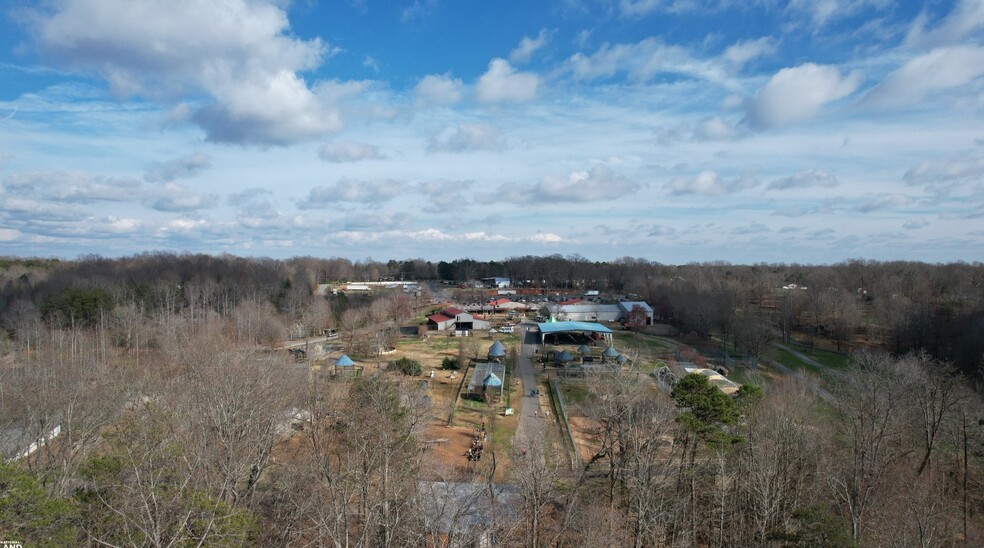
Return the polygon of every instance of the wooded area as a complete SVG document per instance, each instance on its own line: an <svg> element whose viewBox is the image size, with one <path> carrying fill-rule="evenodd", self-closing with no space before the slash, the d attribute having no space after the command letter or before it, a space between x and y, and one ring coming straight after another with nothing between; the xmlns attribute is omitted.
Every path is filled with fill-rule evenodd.
<svg viewBox="0 0 984 548"><path fill-rule="evenodd" d="M4 463L0 468L0 540L22 540L27 545L245 545L428 546L472 545L484 537L504 546L974 546L984 544L984 410L980 389L984 359L984 265L851 261L828 266L697 264L673 266L628 258L599 264L578 256L518 257L499 262L364 261L306 258L283 260L156 253L118 259L87 257L72 261L6 259L0 263L0 425ZM276 347L290 336L304 337L337 328L343 344L356 346L356 333L386 334L385 326L414 323L431 302L427 295L312 295L318 284L351 280L408 279L458 282L501 275L522 284L574 295L592 289L651 302L658 322L673 325L686 340L711 341L758 358L778 339L850 353L849 365L824 379L821 392L790 376L746 385L730 398L698 376L687 376L664 398L638 381L645 371L632 367L591 380L582 408L601 428L597 451L573 469L540 441L554 432L527 432L529 453L515 465L504 493L491 486L497 455L488 455L491 468L465 478L446 470L422 469L424 407L418 382L395 371L326 382ZM490 486L466 498L450 493L460 481ZM481 527L464 527L483 504L491 508Z"/></svg>

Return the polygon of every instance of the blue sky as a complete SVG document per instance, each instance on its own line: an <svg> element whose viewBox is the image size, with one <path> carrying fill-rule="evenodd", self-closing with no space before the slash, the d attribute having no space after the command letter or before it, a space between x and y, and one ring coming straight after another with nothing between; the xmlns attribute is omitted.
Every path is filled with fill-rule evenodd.
<svg viewBox="0 0 984 548"><path fill-rule="evenodd" d="M361 258L490 259L526 254L579 254L598 261L630 255L668 263L698 261L830 263L849 258L974 261L984 258L984 0L894 2L887 0L571 0L554 2L238 0L54 0L43 2L4 2L0 16L0 254L31 256L123 255L162 250L282 257L307 255Z"/></svg>

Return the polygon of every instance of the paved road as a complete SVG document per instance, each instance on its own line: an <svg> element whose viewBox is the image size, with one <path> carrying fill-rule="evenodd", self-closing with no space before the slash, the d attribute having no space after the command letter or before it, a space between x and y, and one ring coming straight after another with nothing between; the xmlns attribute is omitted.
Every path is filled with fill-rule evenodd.
<svg viewBox="0 0 984 548"><path fill-rule="evenodd" d="M536 376L534 367L531 358L537 345L539 333L534 323L525 322L516 327L521 343L521 348L516 371L517 378L521 381L523 397L519 412L519 421L514 439L514 447L518 448L522 447L523 434L527 425L536 420L542 420L541 416L543 412L540 405L539 398L530 396L531 390L537 389Z"/></svg>

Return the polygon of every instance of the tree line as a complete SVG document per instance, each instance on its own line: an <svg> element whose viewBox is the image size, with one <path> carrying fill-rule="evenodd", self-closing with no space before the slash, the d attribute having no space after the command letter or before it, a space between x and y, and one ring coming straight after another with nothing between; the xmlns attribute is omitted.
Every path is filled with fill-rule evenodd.
<svg viewBox="0 0 984 548"><path fill-rule="evenodd" d="M196 322L212 313L225 318L245 302L256 308L271 307L279 323L310 332L306 320L318 315L322 329L340 324L347 309L367 311L373 299L355 294L327 296L320 312L312 311L310 297L318 284L351 280L407 279L464 281L484 277L505 276L520 284L573 295L592 289L619 296L646 300L653 306L658 320L702 339L714 333L747 353L758 356L770 338L830 343L833 350L850 351L864 347L883 348L897 355L924 350L933 358L954 363L965 374L978 378L984 358L984 265L963 263L937 264L851 260L831 265L698 263L670 265L629 257L604 262L590 261L578 255L526 256L481 262L468 259L434 262L419 260L377 262L301 257L286 260L164 253L150 253L122 258L83 257L76 261L4 260L0 273L0 320L9 336L26 309L39 311L45 319L68 325L106 323L109 311L129 308L146 317L186 314Z"/></svg>

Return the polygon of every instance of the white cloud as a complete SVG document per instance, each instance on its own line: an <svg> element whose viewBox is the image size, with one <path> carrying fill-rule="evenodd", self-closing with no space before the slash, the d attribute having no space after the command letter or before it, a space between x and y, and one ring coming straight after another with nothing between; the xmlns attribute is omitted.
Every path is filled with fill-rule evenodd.
<svg viewBox="0 0 984 548"><path fill-rule="evenodd" d="M330 186L320 186L312 188L307 197L296 204L299 209L317 209L343 202L379 203L391 200L400 194L404 186L403 182L391 179L365 180L358 180L343 178L334 185Z"/></svg>
<svg viewBox="0 0 984 548"><path fill-rule="evenodd" d="M862 75L856 71L844 77L836 67L808 63L796 67L783 69L776 73L756 94L747 106L747 118L754 127L763 128L773 128L808 119L816 115L824 105L845 97L854 92L862 81Z"/></svg>
<svg viewBox="0 0 984 548"><path fill-rule="evenodd" d="M619 0L618 6L622 16L627 17L642 17L656 12L677 13L699 10L712 10L722 5L728 4L728 0L719 0L711 2L702 2L695 0Z"/></svg>
<svg viewBox="0 0 984 548"><path fill-rule="evenodd" d="M829 172L821 170L805 170L788 177L778 179L770 183L767 188L771 190L780 190L797 189L813 187L834 187L840 184L837 178Z"/></svg>
<svg viewBox="0 0 984 548"><path fill-rule="evenodd" d="M671 144L682 141L699 142L728 141L740 137L742 132L735 126L719 117L711 117L694 124L684 122L674 127L662 129L657 132L657 139L660 144Z"/></svg>
<svg viewBox="0 0 984 548"><path fill-rule="evenodd" d="M772 55L777 51L775 40L770 37L763 37L758 39L738 42L728 47L722 55L723 59L735 66L740 67L752 60L761 57Z"/></svg>
<svg viewBox="0 0 984 548"><path fill-rule="evenodd" d="M327 162L335 163L356 162L364 160L381 159L387 158L376 146L362 143L352 142L335 142L323 145L318 152L319 158Z"/></svg>
<svg viewBox="0 0 984 548"><path fill-rule="evenodd" d="M535 99L540 83L540 78L535 74L527 72L517 72L506 60L498 58L492 60L486 73L481 76L475 88L477 100L486 103L507 102L525 102Z"/></svg>
<svg viewBox="0 0 984 548"><path fill-rule="evenodd" d="M151 191L145 201L148 206L156 210L173 212L178 211L191 211L210 207L218 203L218 197L212 194L198 193L183 185L175 183L168 183L156 188Z"/></svg>
<svg viewBox="0 0 984 548"><path fill-rule="evenodd" d="M217 203L217 196L206 193L198 193L187 187L171 182L161 185L145 183L133 178L94 176L87 173L74 171L36 171L15 173L5 179L3 184L5 191L14 193L27 200L22 204L27 205L35 198L45 202L59 202L71 204L88 204L96 202L139 203L151 208L163 211L186 211L209 207Z"/></svg>
<svg viewBox="0 0 984 548"><path fill-rule="evenodd" d="M632 80L643 82L648 81L660 74L680 74L716 82L726 82L727 74L717 61L697 59L684 47L666 44L659 39L650 37L636 43L624 44L604 44L594 53L588 56L578 52L568 59L566 68L576 79L588 81L600 78L609 78L623 72Z"/></svg>
<svg viewBox="0 0 984 548"><path fill-rule="evenodd" d="M903 223L902 227L907 230L917 230L924 227L930 225L929 221L920 219L913 220L907 221Z"/></svg>
<svg viewBox="0 0 984 548"><path fill-rule="evenodd" d="M526 242L542 244L553 244L565 241L563 237L553 233L545 232L538 232L534 234L519 236L510 236L482 231L464 232L448 232L435 228L426 228L418 230L408 231L403 230L363 231L355 230L338 232L335 236L353 243L360 243L377 242L389 240L403 242L410 240L425 242L496 243L517 243Z"/></svg>
<svg viewBox="0 0 984 548"><path fill-rule="evenodd" d="M885 195L876 196L859 205L855 208L857 211L865 213L886 208L895 208L908 206L912 203L912 199L908 196L900 194L883 194Z"/></svg>
<svg viewBox="0 0 984 548"><path fill-rule="evenodd" d="M864 98L865 103L879 107L892 107L916 103L933 93L962 86L984 75L984 48L976 46L956 46L936 49L908 61L901 67L892 72L877 86L870 91Z"/></svg>
<svg viewBox="0 0 984 548"><path fill-rule="evenodd" d="M379 73L380 69L380 65L378 60L370 55L366 55L363 60L363 66L368 68L372 70L376 73Z"/></svg>
<svg viewBox="0 0 984 548"><path fill-rule="evenodd" d="M588 171L573 171L565 176L547 175L531 188L518 193L520 197L517 202L524 203L530 198L550 202L592 202L600 200L611 200L634 192L641 188L639 184L623 176L616 174L607 167L601 164L597 164Z"/></svg>
<svg viewBox="0 0 984 548"><path fill-rule="evenodd" d="M193 177L199 173L211 167L211 159L207 154L199 152L179 157L165 162L152 165L144 175L144 179L149 182L164 182Z"/></svg>
<svg viewBox="0 0 984 548"><path fill-rule="evenodd" d="M667 184L666 188L676 195L696 194L701 195L719 195L730 194L757 185L759 181L748 178L740 178L726 179L720 176L715 171L707 170L701 172L693 178L677 178Z"/></svg>
<svg viewBox="0 0 984 548"><path fill-rule="evenodd" d="M452 104L461 101L464 86L461 80L452 78L449 74L437 75L431 74L422 78L415 88L414 91L418 98L424 102L432 104Z"/></svg>
<svg viewBox="0 0 984 548"><path fill-rule="evenodd" d="M450 211L460 211L470 206L470 201L463 192L473 185L473 181L467 180L434 180L421 183L415 187L415 191L426 197L426 204L422 210L429 213L438 213Z"/></svg>
<svg viewBox="0 0 984 548"><path fill-rule="evenodd" d="M415 0L412 4L408 6L402 11L401 18L404 23L408 23L425 17L431 13L438 7L438 0Z"/></svg>
<svg viewBox="0 0 984 548"><path fill-rule="evenodd" d="M304 41L291 37L286 14L277 3L245 0L218 2L179 0L172 2L136 2L129 0L65 0L56 4L53 11L40 11L35 15L37 43L42 53L74 71L95 72L107 80L117 95L150 97L167 104L180 102L181 97L200 97L203 91L212 99L191 116L193 120L205 129L211 141L284 145L341 129L338 111L311 90L297 72L317 67L324 58L337 52L318 39Z"/></svg>
<svg viewBox="0 0 984 548"><path fill-rule="evenodd" d="M46 200L80 203L90 203L96 201L119 202L136 201L141 197L144 185L138 180L131 178L115 178L95 176L80 171L33 171L14 173L4 179L3 185L6 191L14 193L21 197L30 196L42 197Z"/></svg>
<svg viewBox="0 0 984 548"><path fill-rule="evenodd" d="M931 47L955 44L974 32L984 28L984 3L979 0L960 0L949 14L941 20L935 28L927 30L928 14L924 11L917 17L909 31L906 40L907 45L918 47Z"/></svg>
<svg viewBox="0 0 984 548"><path fill-rule="evenodd" d="M228 195L226 199L229 204L235 206L245 206L258 200L261 196L274 194L271 190L259 187L253 187Z"/></svg>
<svg viewBox="0 0 984 548"><path fill-rule="evenodd" d="M0 228L0 241L4 241L9 242L17 241L22 239L24 235L19 230L13 229L4 228Z"/></svg>
<svg viewBox="0 0 984 548"><path fill-rule="evenodd" d="M509 53L509 61L514 64L524 64L530 61L534 53L543 47L549 41L549 34L546 29L541 29L535 38L526 37L522 38L518 46Z"/></svg>
<svg viewBox="0 0 984 548"><path fill-rule="evenodd" d="M739 235L753 234L758 233L765 232L769 232L770 230L767 226L761 223L754 222L748 224L737 227L732 230L732 234Z"/></svg>
<svg viewBox="0 0 984 548"><path fill-rule="evenodd" d="M389 231L409 228L413 220L411 216L405 212L387 211L371 211L347 215L338 222L333 224L338 226L338 230L346 231L375 230L382 230Z"/></svg>
<svg viewBox="0 0 984 548"><path fill-rule="evenodd" d="M890 0L791 0L786 8L790 11L804 13L811 19L811 23L816 27L821 27L833 20L852 16L867 8L883 9L891 5Z"/></svg>
<svg viewBox="0 0 984 548"><path fill-rule="evenodd" d="M959 152L947 160L927 160L907 170L902 179L909 185L925 185L927 189L938 192L949 193L963 189L973 191L974 187L979 192L984 192L984 151L971 149Z"/></svg>
<svg viewBox="0 0 984 548"><path fill-rule="evenodd" d="M444 131L438 135L431 137L427 148L428 152L460 152L486 150L501 150L506 147L497 126L491 124L477 123L475 124L462 124Z"/></svg>

